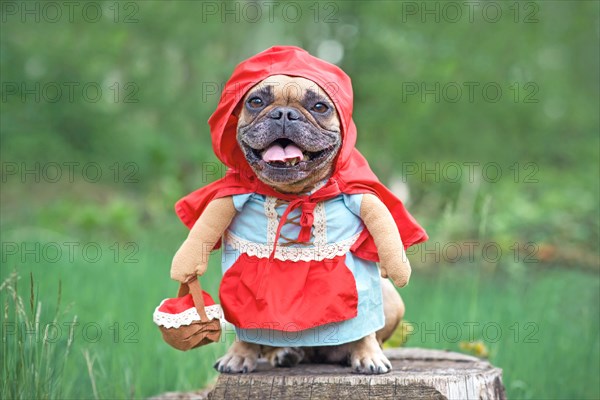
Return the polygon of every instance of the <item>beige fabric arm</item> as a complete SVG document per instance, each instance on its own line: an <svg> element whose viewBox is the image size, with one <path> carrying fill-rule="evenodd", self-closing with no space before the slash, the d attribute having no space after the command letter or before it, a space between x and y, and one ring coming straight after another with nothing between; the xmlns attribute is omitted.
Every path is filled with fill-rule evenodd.
<svg viewBox="0 0 600 400"><path fill-rule="evenodd" d="M411 268L408 260L395 222L390 212L381 200L373 194L364 194L361 206L361 217L365 225L371 234L373 238L379 254L380 262L381 276L385 278L389 277L397 287L403 287L408 283L411 272Z"/></svg>
<svg viewBox="0 0 600 400"><path fill-rule="evenodd" d="M174 256L171 268L171 278L181 282L186 282L197 275L203 275L206 270L210 253L220 238L231 222L236 213L232 197L223 197L210 202L207 206L190 231L188 236Z"/></svg>

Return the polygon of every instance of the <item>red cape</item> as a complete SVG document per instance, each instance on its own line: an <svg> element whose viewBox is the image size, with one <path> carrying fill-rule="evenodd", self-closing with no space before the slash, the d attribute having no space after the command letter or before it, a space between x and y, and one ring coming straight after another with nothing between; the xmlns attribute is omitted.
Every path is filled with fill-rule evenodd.
<svg viewBox="0 0 600 400"><path fill-rule="evenodd" d="M236 141L237 118L234 114L234 110L249 89L269 76L281 74L306 78L315 82L325 91L334 102L340 118L342 129L342 146L338 155L332 178L337 181L341 193L350 194L370 193L379 197L390 211L398 227L403 244L407 248L411 245L425 241L428 237L425 231L407 211L401 201L382 184L371 170L366 160L355 147L357 131L352 119L353 95L350 78L338 67L313 56L301 48L290 46L274 46L240 63L225 86L218 107L208 121L210 128L214 153L229 169L224 177L189 194L177 202L175 207L177 215L188 228L192 227L210 201L217 198L238 194L253 193L272 195L273 190L258 179L250 167ZM358 256L369 260L378 261L377 249L369 232L365 229L363 233L351 250Z"/></svg>

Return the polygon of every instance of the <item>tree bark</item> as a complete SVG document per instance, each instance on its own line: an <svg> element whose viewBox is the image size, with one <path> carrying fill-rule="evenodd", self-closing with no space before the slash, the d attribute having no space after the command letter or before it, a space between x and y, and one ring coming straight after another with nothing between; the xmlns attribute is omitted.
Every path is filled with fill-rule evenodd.
<svg viewBox="0 0 600 400"><path fill-rule="evenodd" d="M452 352L414 348L399 348L384 351L394 367L391 372L383 375L364 375L353 373L349 367L320 364L304 364L291 368L273 368L265 362L260 363L256 371L249 374L221 374L214 389L208 395L209 400L234 399L310 399L317 400L332 399L336 400L349 399L482 399L504 400L506 398L502 380L502 370L493 366L487 362L474 357Z"/></svg>

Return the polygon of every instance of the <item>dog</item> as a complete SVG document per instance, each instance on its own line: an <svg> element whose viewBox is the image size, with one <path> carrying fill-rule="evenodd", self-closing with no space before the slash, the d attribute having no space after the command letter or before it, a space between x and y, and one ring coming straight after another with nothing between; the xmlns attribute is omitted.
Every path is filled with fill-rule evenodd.
<svg viewBox="0 0 600 400"><path fill-rule="evenodd" d="M340 121L332 100L316 83L304 78L276 74L259 83L248 92L239 111L239 118L237 140L249 164L260 179L282 193L309 193L315 185L331 175L334 161L341 146ZM227 373L250 372L254 370L260 357L265 357L273 367L292 367L301 362L336 363L348 363L357 372L369 374L374 373L385 373L391 370L391 364L382 351L381 345L394 331L403 318L405 308L402 299L388 279L381 279L385 319L385 326L376 332L354 342L340 345L302 348L286 347L273 347L240 341L236 341L225 355L216 362L215 367L218 371ZM293 164L289 162L266 162L262 156L273 143L285 148L291 144L302 150L304 164Z"/></svg>
<svg viewBox="0 0 600 400"><path fill-rule="evenodd" d="M209 252L221 245L223 277L218 292L225 319L235 326L238 339L213 366L222 373L248 373L255 369L259 358L264 357L275 367L292 367L301 362L340 363L350 365L357 373L380 374L389 372L392 367L380 346L390 337L404 316L404 303L392 284L401 288L408 283L411 270L404 248L427 239L427 235L401 203L376 177L361 154L354 148L357 131L352 119L353 96L350 78L336 66L314 57L304 50L293 46L275 46L248 59L237 66L225 87L217 109L209 119L213 148L217 156L229 168L224 177L182 198L175 206L179 218L190 228L190 233L173 258L170 278L185 283L206 273ZM327 341L319 329L330 329L335 340Z"/></svg>

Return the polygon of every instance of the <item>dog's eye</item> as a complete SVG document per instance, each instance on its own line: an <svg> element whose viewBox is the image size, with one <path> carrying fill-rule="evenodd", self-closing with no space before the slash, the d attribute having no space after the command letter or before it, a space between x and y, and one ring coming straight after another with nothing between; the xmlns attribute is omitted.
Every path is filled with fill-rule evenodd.
<svg viewBox="0 0 600 400"><path fill-rule="evenodd" d="M257 97L253 97L248 100L247 103L251 108L259 108L263 106L263 101L261 98Z"/></svg>
<svg viewBox="0 0 600 400"><path fill-rule="evenodd" d="M326 112L329 108L328 106L323 103L319 102L312 107L312 110L316 112L321 114Z"/></svg>

